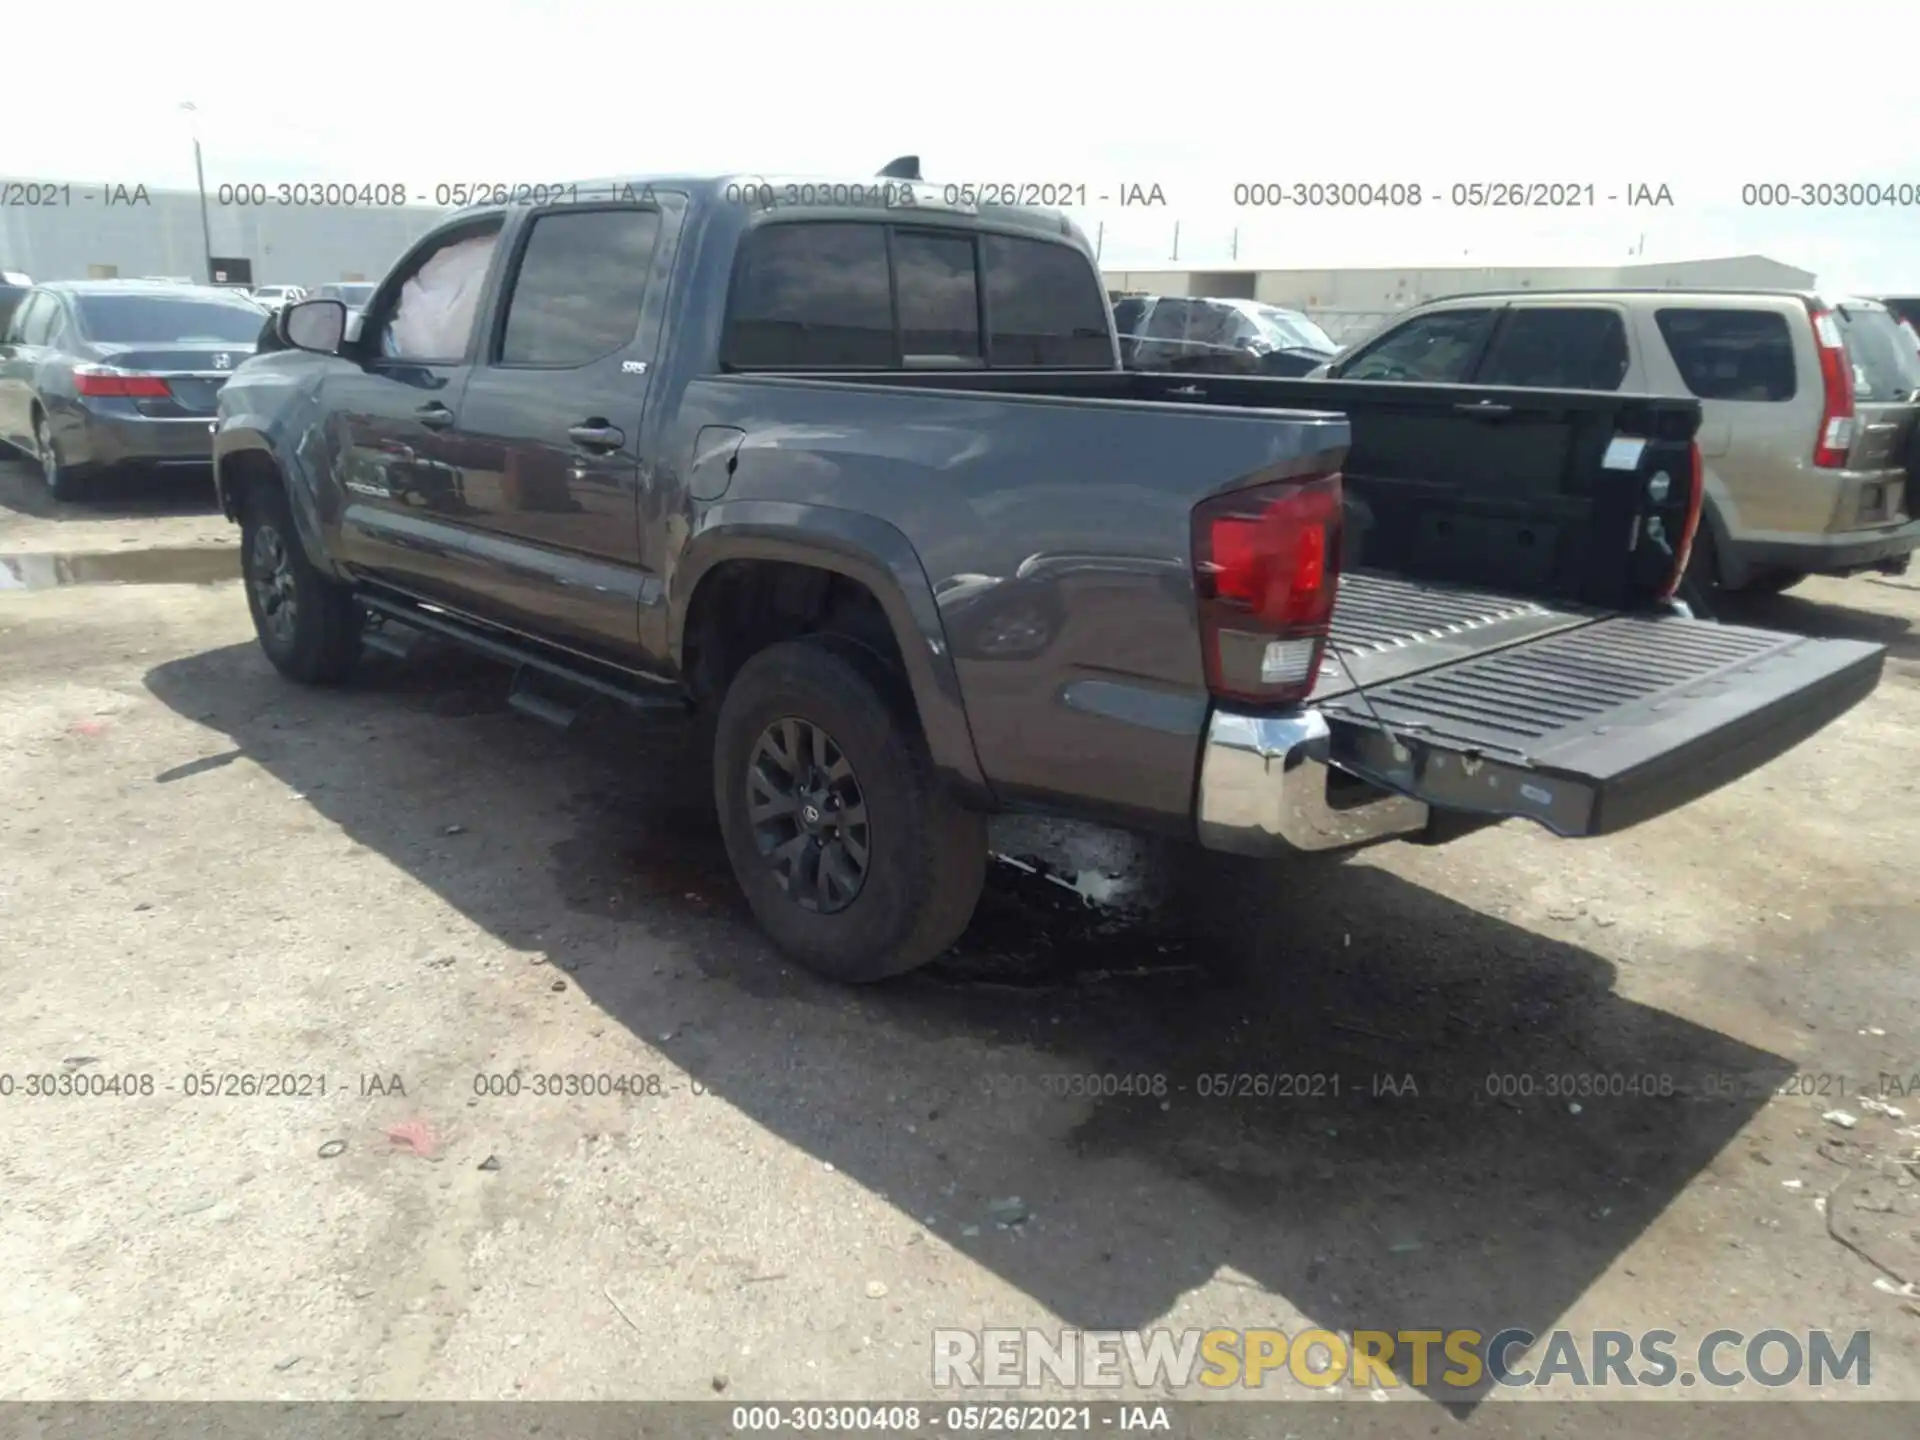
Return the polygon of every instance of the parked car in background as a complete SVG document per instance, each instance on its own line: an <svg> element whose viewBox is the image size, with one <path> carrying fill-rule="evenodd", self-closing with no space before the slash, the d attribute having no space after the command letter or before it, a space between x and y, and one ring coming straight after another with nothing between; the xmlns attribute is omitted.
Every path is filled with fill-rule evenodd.
<svg viewBox="0 0 1920 1440"><path fill-rule="evenodd" d="M1920 540L1920 521L1911 508L1920 491L1920 361L1891 309L1875 300L1825 298L1805 291L1659 290L1489 292L1426 302L1314 374L1337 379L1695 395L1704 409L1699 435L1707 498L1689 576L1696 588L1783 590L1814 573L1903 572Z"/></svg>
<svg viewBox="0 0 1920 1440"><path fill-rule="evenodd" d="M211 456L210 424L219 391L235 368L251 353L266 311L242 295L216 287L114 280L55 282L34 287L16 310L0 339L0 438L38 461L48 491L55 499L72 499L98 475L134 466L209 465Z"/></svg>
<svg viewBox="0 0 1920 1440"><path fill-rule="evenodd" d="M1339 348L1307 315L1251 300L1234 298L1125 296L1112 304L1125 367L1145 371L1189 371L1301 377L1336 354Z"/></svg>
<svg viewBox="0 0 1920 1440"><path fill-rule="evenodd" d="M258 304L269 310L277 310L286 305L306 298L306 292L303 287L295 285L271 285L258 287L251 291L251 298Z"/></svg>

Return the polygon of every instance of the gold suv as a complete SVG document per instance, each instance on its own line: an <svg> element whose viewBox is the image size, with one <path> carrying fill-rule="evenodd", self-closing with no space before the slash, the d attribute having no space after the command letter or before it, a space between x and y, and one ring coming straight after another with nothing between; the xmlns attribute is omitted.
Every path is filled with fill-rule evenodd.
<svg viewBox="0 0 1920 1440"><path fill-rule="evenodd" d="M1696 583L1728 589L1785 589L1812 573L1903 572L1920 536L1912 506L1920 495L1920 355L1896 316L1875 300L1828 299L1806 292L1661 289L1488 293L1450 297L1419 305L1313 374L1323 378L1581 389L1695 396L1704 410L1699 434L1707 501L1689 572Z"/></svg>

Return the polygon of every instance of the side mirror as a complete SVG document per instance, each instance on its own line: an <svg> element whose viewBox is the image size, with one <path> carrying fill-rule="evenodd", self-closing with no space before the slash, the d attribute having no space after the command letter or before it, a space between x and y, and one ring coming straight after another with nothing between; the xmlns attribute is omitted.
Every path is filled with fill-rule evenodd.
<svg viewBox="0 0 1920 1440"><path fill-rule="evenodd" d="M338 354L346 335L347 308L340 300L320 299L289 304L280 310L279 333L287 343L297 349L324 354Z"/></svg>

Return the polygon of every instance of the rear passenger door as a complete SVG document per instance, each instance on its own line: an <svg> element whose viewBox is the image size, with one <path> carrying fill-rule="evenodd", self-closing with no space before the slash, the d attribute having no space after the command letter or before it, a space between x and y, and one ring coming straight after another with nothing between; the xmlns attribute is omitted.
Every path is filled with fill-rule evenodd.
<svg viewBox="0 0 1920 1440"><path fill-rule="evenodd" d="M470 570L469 587L489 613L621 664L658 657L638 657L640 608L658 600L660 579L641 552L642 507L653 494L656 458L645 434L646 409L682 200L670 194L657 203L561 207L534 214L518 230L503 276L500 303L460 405L455 433L465 513L461 541Z"/></svg>
<svg viewBox="0 0 1920 1440"><path fill-rule="evenodd" d="M1634 366L1626 314L1621 306L1601 304L1572 305L1542 301L1518 301L1505 308L1482 359L1472 374L1472 382L1486 386L1619 391Z"/></svg>

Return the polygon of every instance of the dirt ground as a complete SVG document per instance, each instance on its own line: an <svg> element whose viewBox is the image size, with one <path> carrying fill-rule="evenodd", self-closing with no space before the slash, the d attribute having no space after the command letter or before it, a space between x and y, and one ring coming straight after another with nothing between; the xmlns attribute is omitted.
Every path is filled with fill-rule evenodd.
<svg viewBox="0 0 1920 1440"><path fill-rule="evenodd" d="M1920 913L1910 888L1920 850L1920 585L1904 579L1817 581L1739 615L1753 624L1879 639L1891 652L1879 692L1818 737L1725 791L1619 837L1577 845L1513 823L1436 850L1390 845L1338 864L1252 866L1078 827L999 824L989 893L959 950L927 974L864 992L829 988L779 963L742 910L716 837L702 760L679 724L598 714L561 733L507 710L504 671L444 650L370 659L352 688L317 694L279 680L253 642L228 527L199 492L52 508L16 464L0 475L0 1076L0 1398L889 1398L930 1396L933 1326L1631 1329L1872 1331L1871 1395L1920 1400L1920 1307L1889 1276L1920 1281L1920 1128ZM1203 1075L1338 1075L1337 1097L1220 1099ZM496 1094L510 1073L627 1077L620 1093L570 1098ZM1568 1073L1651 1077L1642 1092L1571 1101L1544 1088ZM137 1094L27 1096L28 1075L112 1077ZM291 1095L197 1095L226 1075L297 1077ZM1066 1076L1149 1076L1133 1093L1084 1097ZM1267 1393L1367 1400L1274 1377ZM1450 1412L1472 1433L1499 1404ZM1432 1408L1437 1386L1389 1396Z"/></svg>

